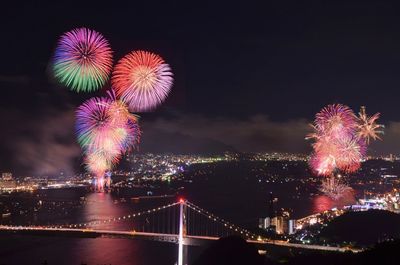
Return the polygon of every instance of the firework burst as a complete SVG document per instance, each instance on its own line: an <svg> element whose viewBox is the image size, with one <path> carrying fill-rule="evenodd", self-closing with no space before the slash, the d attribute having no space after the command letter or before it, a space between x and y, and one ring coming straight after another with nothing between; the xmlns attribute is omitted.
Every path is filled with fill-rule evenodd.
<svg viewBox="0 0 400 265"><path fill-rule="evenodd" d="M348 193L353 191L353 189L340 180L334 177L330 177L323 180L319 190L331 198L335 200L337 200L343 197Z"/></svg>
<svg viewBox="0 0 400 265"><path fill-rule="evenodd" d="M108 79L112 68L112 52L108 42L100 33L86 28L79 28L70 31L62 35L59 41L55 51L53 66L54 73L57 80L71 89L78 92L82 91L87 92L95 91L104 85Z"/></svg>
<svg viewBox="0 0 400 265"><path fill-rule="evenodd" d="M359 168L360 162L364 154L363 142L358 139L355 135L357 126L357 120L352 110L347 106L339 104L329 105L321 110L316 116L315 122L312 126L314 132L308 135L306 139L312 139L316 141L312 144L314 151L310 163L313 170L319 175L330 175L337 169L347 172L353 172Z"/></svg>
<svg viewBox="0 0 400 265"><path fill-rule="evenodd" d="M382 140L380 136L378 136L384 134L384 125L378 124L376 122L379 118L381 113L377 113L369 117L366 113L366 107L362 106L359 113L358 120L358 136L361 138L365 139L366 143L369 144L371 139L375 140L377 139Z"/></svg>
<svg viewBox="0 0 400 265"><path fill-rule="evenodd" d="M353 112L350 108L344 105L340 104L332 104L334 105L329 105L321 110L316 116L315 124L315 128L321 133L321 131L324 135L328 135L333 138L340 138L347 137L352 134L357 125L356 121L356 117Z"/></svg>
<svg viewBox="0 0 400 265"><path fill-rule="evenodd" d="M362 107L358 118L349 107L339 104L334 105L329 105L321 110L316 116L314 123L312 124L313 132L305 137L314 141L312 145L314 150L309 163L313 171L318 175L330 177L323 180L320 190L332 198L337 199L352 189L335 178L333 173L337 172L351 173L358 170L365 155L370 139L380 139L378 135L383 133L383 126L376 124L376 120L380 117L378 113L369 118L365 112L365 108Z"/></svg>
<svg viewBox="0 0 400 265"><path fill-rule="evenodd" d="M362 159L365 157L366 151L366 146L364 141L359 139L354 136L350 137L344 138L338 141L339 150L337 160L337 168L342 171L348 173L352 173L356 171L360 168Z"/></svg>
<svg viewBox="0 0 400 265"><path fill-rule="evenodd" d="M78 141L82 148L85 155L85 163L87 169L98 177L103 177L104 173L112 168L119 160L124 153L131 150L138 144L140 137L140 131L138 123L138 116L129 113L125 105L111 97L104 97L100 98L92 98L83 103L77 110L76 115L76 130Z"/></svg>
<svg viewBox="0 0 400 265"><path fill-rule="evenodd" d="M113 166L111 162L106 159L102 154L93 152L95 153L89 153L85 155L85 159L84 160L86 167L87 170L92 173L98 178L102 178L106 172L107 171Z"/></svg>
<svg viewBox="0 0 400 265"><path fill-rule="evenodd" d="M107 135L110 130L109 125L111 121L111 117L109 111L109 105L113 102L109 99L104 97L100 98L96 97L90 99L85 102L77 109L76 114L76 132L78 137L78 141L82 148L85 149L92 148L90 147L96 148L97 144L101 144L102 136Z"/></svg>
<svg viewBox="0 0 400 265"><path fill-rule="evenodd" d="M173 82L172 73L170 68L160 56L146 51L133 51L121 59L115 67L112 78L112 85L115 90L118 97L129 105L130 112L139 112L148 111L153 109L164 101L169 93Z"/></svg>

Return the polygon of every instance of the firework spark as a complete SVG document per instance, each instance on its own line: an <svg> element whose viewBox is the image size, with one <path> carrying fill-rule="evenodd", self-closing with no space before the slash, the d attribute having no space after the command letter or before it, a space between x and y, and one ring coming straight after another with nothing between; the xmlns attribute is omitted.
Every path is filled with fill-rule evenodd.
<svg viewBox="0 0 400 265"><path fill-rule="evenodd" d="M381 113L377 113L371 116L366 115L366 110L365 106L362 106L359 113L358 120L358 136L361 138L365 139L366 143L369 144L371 139L375 140L377 139L382 140L380 136L379 135L384 133L383 129L385 125L377 124L376 122L379 118Z"/></svg>
<svg viewBox="0 0 400 265"><path fill-rule="evenodd" d="M323 180L319 190L331 198L335 200L337 200L343 197L348 193L353 191L353 189L340 180L332 176Z"/></svg>
<svg viewBox="0 0 400 265"><path fill-rule="evenodd" d="M83 91L88 92L95 91L104 85L108 79L112 68L112 52L108 42L100 33L86 28L79 28L70 31L62 35L59 41L55 51L53 66L55 77L63 84L67 86L72 90L79 92Z"/></svg>
<svg viewBox="0 0 400 265"><path fill-rule="evenodd" d="M160 56L146 51L133 51L121 59L115 67L112 78L112 85L116 92L117 96L129 105L130 112L139 112L148 111L153 109L165 100L170 91L173 81L171 69Z"/></svg>

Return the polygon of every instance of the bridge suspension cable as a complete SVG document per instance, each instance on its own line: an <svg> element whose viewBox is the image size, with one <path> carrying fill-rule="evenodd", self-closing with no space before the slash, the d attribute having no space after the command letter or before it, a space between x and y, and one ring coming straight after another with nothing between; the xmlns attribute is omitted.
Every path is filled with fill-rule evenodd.
<svg viewBox="0 0 400 265"><path fill-rule="evenodd" d="M56 228L82 228L89 227L97 225L105 224L113 222L123 221L136 218L154 213L159 212L163 210L171 208L179 204L179 202L175 202L177 203L173 203L157 207L150 209L137 212L117 217L114 217L106 219L93 221L79 223L71 224L49 225L43 227Z"/></svg>
<svg viewBox="0 0 400 265"><path fill-rule="evenodd" d="M223 226L221 227L231 232L224 231L221 229L215 228L214 232L221 232L221 234L214 234L219 237L231 235L235 234L243 236L247 238L247 239L251 239L255 240L259 238L259 236L249 231L231 223L195 205L188 201L184 202L188 208L203 216L207 219L212 222L217 223ZM193 219L190 214L189 213L189 218ZM190 228L190 223L189 226Z"/></svg>
<svg viewBox="0 0 400 265"><path fill-rule="evenodd" d="M225 220L197 206L190 202L181 199L179 202L172 203L150 209L112 218L87 222L71 224L44 226L20 226L0 225L0 231L31 231L38 232L42 231L47 232L83 232L92 231L93 234L98 234L111 236L146 237L155 240L172 242L180 244L180 256L182 253L182 245L187 244L186 239L190 241L201 240L215 240L221 237L231 235L240 235L249 242L261 244L269 244L288 247L307 249L314 249L328 251L347 251L358 252L363 250L357 249L350 249L346 247L338 247L318 245L309 245L292 243L285 241L272 241L261 237L251 232ZM106 229L104 225L112 222L129 222L128 230L119 230L114 227ZM92 228L99 225L101 227Z"/></svg>
<svg viewBox="0 0 400 265"><path fill-rule="evenodd" d="M38 228L59 229L65 228L72 229L109 229L108 224L116 222L128 222L128 226L125 224L122 230L127 230L137 232L165 234L178 235L180 226L180 214L183 214L183 232L185 236L205 237L214 238L218 238L231 235L238 235L248 240L260 240L261 237L251 232L221 218L215 215L186 200L181 199L177 202L168 204L150 209L136 212L121 216L100 220L69 224L46 225L28 226L34 229ZM115 225L110 229L116 230ZM179 209L182 205L182 210Z"/></svg>

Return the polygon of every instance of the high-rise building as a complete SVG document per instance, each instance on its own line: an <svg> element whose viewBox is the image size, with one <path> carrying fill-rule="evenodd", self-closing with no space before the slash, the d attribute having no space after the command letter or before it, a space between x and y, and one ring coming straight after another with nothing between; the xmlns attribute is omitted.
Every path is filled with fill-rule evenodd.
<svg viewBox="0 0 400 265"><path fill-rule="evenodd" d="M272 192L269 193L268 206L268 216L264 218L259 218L259 228L271 231L275 231L278 234L288 234L289 232L289 221L290 215L289 211L282 209L281 209L279 215L277 212L276 208L276 204L278 200L278 198L274 197L272 193ZM296 224L291 224L294 225Z"/></svg>
<svg viewBox="0 0 400 265"><path fill-rule="evenodd" d="M259 218L259 228L266 230L274 231L278 234L288 234L290 235L295 233L296 231L296 227L297 223L296 220L292 219L289 220L287 216L276 216L272 218L267 217L265 218Z"/></svg>
<svg viewBox="0 0 400 265"><path fill-rule="evenodd" d="M265 229L268 229L271 225L271 219L268 217L264 218L259 218L259 228L267 230Z"/></svg>
<svg viewBox="0 0 400 265"><path fill-rule="evenodd" d="M278 217L274 217L272 222L271 222L274 226L275 224L275 230L277 234L287 234L288 230L288 223L286 218L282 216L276 216Z"/></svg>
<svg viewBox="0 0 400 265"><path fill-rule="evenodd" d="M290 235L295 233L296 231L296 227L297 223L296 220L292 219L290 221L289 219L288 226L288 234Z"/></svg>

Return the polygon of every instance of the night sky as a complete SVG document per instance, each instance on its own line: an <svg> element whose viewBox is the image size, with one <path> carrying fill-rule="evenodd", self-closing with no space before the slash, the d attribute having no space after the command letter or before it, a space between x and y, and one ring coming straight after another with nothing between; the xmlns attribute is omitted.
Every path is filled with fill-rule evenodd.
<svg viewBox="0 0 400 265"><path fill-rule="evenodd" d="M134 49L143 49L159 53L171 66L175 76L175 84L167 101L153 113L140 114L143 134L140 152L215 153L227 150L251 152L266 151L309 152L310 148L304 137L309 130L308 124L322 107L331 103L346 103L356 112L362 104L366 106L369 113L382 112L381 122L386 125L386 135L383 142L375 142L370 149L371 154L399 153L400 121L398 102L400 94L400 19L396 7L382 1L349 1L345 3L318 1L282 1L260 5L252 4L250 0L240 3L209 1L181 1L185 3L166 1L130 1L126 4L109 1L105 5L99 1L95 4L74 3L70 1L55 1L38 4L13 3L16 6L2 6L0 54L0 73L1 99L0 116L1 126L0 171L8 170L22 174L52 174L61 170L73 172L80 160L80 152L74 137L74 109L87 98L104 94L109 84L101 91L88 94L77 94L60 85L52 78L51 59L58 37L63 33L76 27L88 27L100 32L108 39L114 51L114 61Z"/></svg>

